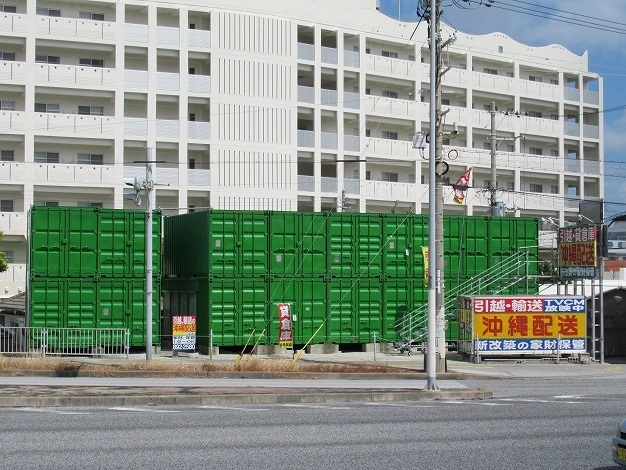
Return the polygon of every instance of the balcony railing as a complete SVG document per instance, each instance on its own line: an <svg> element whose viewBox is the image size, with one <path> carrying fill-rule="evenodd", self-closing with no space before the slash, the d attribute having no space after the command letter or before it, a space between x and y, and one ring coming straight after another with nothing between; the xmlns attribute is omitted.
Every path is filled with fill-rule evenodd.
<svg viewBox="0 0 626 470"><path fill-rule="evenodd" d="M211 76L205 75L197 75L193 74L188 76L188 91L191 93L198 93L209 94L211 91Z"/></svg>
<svg viewBox="0 0 626 470"><path fill-rule="evenodd" d="M91 165L69 164L47 164L35 163L34 174L35 181L51 182L56 183L82 183L86 185L99 184L104 184L111 185L115 184L114 175L114 165Z"/></svg>
<svg viewBox="0 0 626 470"><path fill-rule="evenodd" d="M372 73L377 73L383 75L390 75L397 78L404 78L414 80L416 63L412 61L386 57L369 54L366 54L366 71Z"/></svg>
<svg viewBox="0 0 626 470"><path fill-rule="evenodd" d="M321 49L321 61L328 64L332 64L336 65L338 62L338 50L335 48L326 47L322 46Z"/></svg>
<svg viewBox="0 0 626 470"><path fill-rule="evenodd" d="M115 118L108 116L94 116L67 114L35 113L33 121L33 129L37 132L50 132L77 135L77 134L90 136L97 135L105 135L109 137L114 135L114 128Z"/></svg>
<svg viewBox="0 0 626 470"><path fill-rule="evenodd" d="M163 119L156 119L156 134L159 139L163 138L176 139L179 137L179 120Z"/></svg>
<svg viewBox="0 0 626 470"><path fill-rule="evenodd" d="M14 33L25 34L27 31L27 16L22 14L6 13L0 13L0 30L9 33Z"/></svg>
<svg viewBox="0 0 626 470"><path fill-rule="evenodd" d="M335 107L338 105L338 92L335 90L321 88L321 105Z"/></svg>
<svg viewBox="0 0 626 470"><path fill-rule="evenodd" d="M311 44L303 43L298 43L298 59L300 60L315 61L315 46Z"/></svg>
<svg viewBox="0 0 626 470"><path fill-rule="evenodd" d="M599 93L594 91L587 90L583 90L583 99L584 103L588 104L597 105L599 104Z"/></svg>
<svg viewBox="0 0 626 470"><path fill-rule="evenodd" d="M25 235L27 228L27 222L28 218L26 213L18 212L0 212L0 231L5 234L9 232L24 233Z"/></svg>
<svg viewBox="0 0 626 470"><path fill-rule="evenodd" d="M344 151L349 152L360 152L360 136L356 135L344 134Z"/></svg>
<svg viewBox="0 0 626 470"><path fill-rule="evenodd" d="M125 136L146 137L148 133L148 120L145 118L134 118L128 117L124 119L124 132Z"/></svg>
<svg viewBox="0 0 626 470"><path fill-rule="evenodd" d="M124 36L125 42L147 43L149 36L149 29L148 25L140 24L126 23L124 26Z"/></svg>
<svg viewBox="0 0 626 470"><path fill-rule="evenodd" d="M158 182L161 185L168 185L176 187L179 185L179 177L177 164L175 168L155 167L153 175L154 181ZM123 178L131 178L135 177L144 179L146 175L146 170L145 166L123 166ZM193 171L199 171L198 169Z"/></svg>
<svg viewBox="0 0 626 470"><path fill-rule="evenodd" d="M180 74L176 73L166 72L157 72L156 76L157 86L157 91L166 91L175 92L179 91Z"/></svg>
<svg viewBox="0 0 626 470"><path fill-rule="evenodd" d="M297 130L297 137L298 147L315 147L315 132L307 130Z"/></svg>
<svg viewBox="0 0 626 470"><path fill-rule="evenodd" d="M337 150L338 146L338 133L321 132L321 148L331 150Z"/></svg>
<svg viewBox="0 0 626 470"><path fill-rule="evenodd" d="M600 162L591 160L583 160L583 163L584 173L588 175L599 175L601 174L600 169Z"/></svg>
<svg viewBox="0 0 626 470"><path fill-rule="evenodd" d="M0 165L0 180L7 181L24 181L26 176L26 166L27 164L19 162L2 162Z"/></svg>
<svg viewBox="0 0 626 470"><path fill-rule="evenodd" d="M416 184L410 183L405 183L367 180L365 182L361 193L366 197L387 198L408 199L412 200L415 196Z"/></svg>
<svg viewBox="0 0 626 470"><path fill-rule="evenodd" d="M418 156L417 150L412 148L412 142L398 140L394 140L378 138L368 138L365 143L366 147L364 151L366 156L373 156L391 158L414 159Z"/></svg>
<svg viewBox="0 0 626 470"><path fill-rule="evenodd" d="M306 86L299 85L297 89L298 102L311 104L315 104L315 91L314 87Z"/></svg>
<svg viewBox="0 0 626 470"><path fill-rule="evenodd" d="M579 101L580 99L580 91L578 88L566 87L564 89L564 96L565 100L574 101Z"/></svg>
<svg viewBox="0 0 626 470"><path fill-rule="evenodd" d="M399 117L405 118L409 117L413 119L417 115L418 103L412 100L407 100L367 95L365 103L365 110L366 114Z"/></svg>
<svg viewBox="0 0 626 470"><path fill-rule="evenodd" d="M359 68L360 66L360 53L355 51L344 50L344 66L348 67L352 67Z"/></svg>
<svg viewBox="0 0 626 470"><path fill-rule="evenodd" d="M211 32L207 30L190 29L188 32L188 43L190 47L199 48L211 48Z"/></svg>
<svg viewBox="0 0 626 470"><path fill-rule="evenodd" d="M7 283L18 283L25 284L26 280L26 264L22 263L10 263L8 267L7 271L0 273L0 283L4 284ZM24 233L26 229L24 226ZM2 222L0 221L0 227Z"/></svg>
<svg viewBox="0 0 626 470"><path fill-rule="evenodd" d="M26 75L26 62L8 61L0 61L0 81L5 82L24 82Z"/></svg>
<svg viewBox="0 0 626 470"><path fill-rule="evenodd" d="M297 175L298 187L298 191L315 192L315 177L306 175Z"/></svg>
<svg viewBox="0 0 626 470"><path fill-rule="evenodd" d="M36 64L35 77L38 84L43 83L53 85L62 85L64 86L71 85L115 88L115 69L107 68L66 65Z"/></svg>
<svg viewBox="0 0 626 470"><path fill-rule="evenodd" d="M0 131L24 132L25 128L25 113L17 111L0 111Z"/></svg>
<svg viewBox="0 0 626 470"><path fill-rule="evenodd" d="M599 139L599 126L595 125L585 124L583 124L583 137L587 139Z"/></svg>
<svg viewBox="0 0 626 470"><path fill-rule="evenodd" d="M473 88L486 89L492 91L504 92L510 94L514 93L516 90L516 81L513 77L509 77L500 75L496 75L480 72L472 72L473 81Z"/></svg>
<svg viewBox="0 0 626 470"><path fill-rule="evenodd" d="M148 72L143 70L135 70L126 69L124 72L124 84L125 88L130 89L137 89L145 91L148 86Z"/></svg>
<svg viewBox="0 0 626 470"><path fill-rule="evenodd" d="M361 191L360 190L360 180L358 179L344 179L344 189L348 194L359 195Z"/></svg>
<svg viewBox="0 0 626 470"><path fill-rule="evenodd" d="M179 36L180 36L180 32L179 28L175 27L157 26L157 44L160 45L174 46L178 46L180 41Z"/></svg>
<svg viewBox="0 0 626 470"><path fill-rule="evenodd" d="M564 124L564 131L565 135L573 136L578 137L580 136L580 124L576 122L565 122Z"/></svg>
<svg viewBox="0 0 626 470"><path fill-rule="evenodd" d="M187 185L191 187L206 186L210 186L211 182L211 170L197 169L187 169Z"/></svg>
<svg viewBox="0 0 626 470"><path fill-rule="evenodd" d="M344 92L343 104L345 108L354 109L359 109L360 107L360 94L355 92Z"/></svg>
<svg viewBox="0 0 626 470"><path fill-rule="evenodd" d="M321 192L327 193L331 193L336 194L338 190L338 179L334 177L321 177Z"/></svg>
<svg viewBox="0 0 626 470"><path fill-rule="evenodd" d="M36 33L41 36L49 36L63 38L93 40L93 39L114 43L116 39L116 23L114 22L86 20L88 19L65 18L42 16L37 16L36 21Z"/></svg>
<svg viewBox="0 0 626 470"><path fill-rule="evenodd" d="M191 140L201 140L205 141L211 139L211 122L192 121L187 122L188 130L188 138Z"/></svg>

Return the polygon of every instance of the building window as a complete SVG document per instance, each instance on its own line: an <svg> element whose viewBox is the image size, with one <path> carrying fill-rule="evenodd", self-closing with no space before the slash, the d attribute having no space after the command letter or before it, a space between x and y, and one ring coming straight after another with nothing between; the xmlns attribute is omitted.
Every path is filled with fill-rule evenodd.
<svg viewBox="0 0 626 470"><path fill-rule="evenodd" d="M416 175L414 174L409 173L408 176L408 182L411 183L416 183Z"/></svg>
<svg viewBox="0 0 626 470"><path fill-rule="evenodd" d="M196 114L194 113L189 113L189 121L194 122L192 121L196 121Z"/></svg>
<svg viewBox="0 0 626 470"><path fill-rule="evenodd" d="M538 82L542 82L542 77L536 76L529 76L529 81Z"/></svg>
<svg viewBox="0 0 626 470"><path fill-rule="evenodd" d="M45 200L47 201L41 201L37 203L36 204L36 205L40 205L48 207L57 207L59 206L59 202L57 201Z"/></svg>
<svg viewBox="0 0 626 470"><path fill-rule="evenodd" d="M543 188L541 184L537 184L531 183L529 186L530 191L533 192L537 193L541 193L543 192Z"/></svg>
<svg viewBox="0 0 626 470"><path fill-rule="evenodd" d="M498 46L498 51L499 53L503 53L504 48L502 47L504 46Z"/></svg>
<svg viewBox="0 0 626 470"><path fill-rule="evenodd" d="M196 24L194 23L189 23L189 29L196 29Z"/></svg>
<svg viewBox="0 0 626 470"><path fill-rule="evenodd" d="M59 113L60 111L60 106L59 104L49 103L35 103L34 107L34 111L36 112L45 113Z"/></svg>
<svg viewBox="0 0 626 470"><path fill-rule="evenodd" d="M371 180L371 171L367 170L366 173L366 177L365 179L367 180Z"/></svg>
<svg viewBox="0 0 626 470"><path fill-rule="evenodd" d="M0 212L13 212L14 210L14 201L12 200L6 200L2 199L4 200L0 200Z"/></svg>
<svg viewBox="0 0 626 470"><path fill-rule="evenodd" d="M15 110L15 102L13 101L2 100L1 102L0 100L0 110L13 111Z"/></svg>
<svg viewBox="0 0 626 470"><path fill-rule="evenodd" d="M12 250L5 250L4 252L5 258L8 263L14 263L14 251Z"/></svg>
<svg viewBox="0 0 626 470"><path fill-rule="evenodd" d="M398 140L398 133L396 132L386 131L382 131L382 138L385 139L394 140Z"/></svg>
<svg viewBox="0 0 626 470"><path fill-rule="evenodd" d="M190 158L188 161L188 169L195 169L196 167L196 160L194 158Z"/></svg>
<svg viewBox="0 0 626 470"><path fill-rule="evenodd" d="M528 116L538 118L542 118L542 112L536 111L528 111Z"/></svg>
<svg viewBox="0 0 626 470"><path fill-rule="evenodd" d="M371 135L371 131L370 129L366 129L365 132L366 137L370 137Z"/></svg>
<svg viewBox="0 0 626 470"><path fill-rule="evenodd" d="M14 150L0 150L0 161L14 161Z"/></svg>
<svg viewBox="0 0 626 470"><path fill-rule="evenodd" d="M384 90L383 90L381 94L382 97L392 98L397 99L398 97L398 93L394 91Z"/></svg>
<svg viewBox="0 0 626 470"><path fill-rule="evenodd" d="M195 205L189 205L188 208L188 212L191 213L195 212Z"/></svg>
<svg viewBox="0 0 626 470"><path fill-rule="evenodd" d="M103 165L103 154L79 153L77 157L77 164L94 165Z"/></svg>
<svg viewBox="0 0 626 470"><path fill-rule="evenodd" d="M34 159L35 163L59 163L59 152L54 152L40 151L34 153Z"/></svg>
<svg viewBox="0 0 626 470"><path fill-rule="evenodd" d="M484 180L483 183L483 188L488 189L492 188L491 187L491 181L489 180Z"/></svg>
<svg viewBox="0 0 626 470"><path fill-rule="evenodd" d="M15 53L9 52L0 52L0 60L7 61L15 61Z"/></svg>
<svg viewBox="0 0 626 470"><path fill-rule="evenodd" d="M559 155L559 151L555 149L552 149L550 153L552 157L558 157Z"/></svg>
<svg viewBox="0 0 626 470"><path fill-rule="evenodd" d="M9 5L0 5L0 10L1 12L10 13L15 13L17 12L16 7L17 6Z"/></svg>
<svg viewBox="0 0 626 470"><path fill-rule="evenodd" d="M38 54L35 58L36 63L58 64L60 64L60 58L61 57L57 56L42 54Z"/></svg>
<svg viewBox="0 0 626 470"><path fill-rule="evenodd" d="M487 74L498 75L498 70L493 68L485 67L484 69L483 67L483 72Z"/></svg>
<svg viewBox="0 0 626 470"><path fill-rule="evenodd" d="M444 105L449 106L450 104L450 100L448 99L443 99L443 97L441 101L442 105Z"/></svg>
<svg viewBox="0 0 626 470"><path fill-rule="evenodd" d="M103 206L102 202L92 202L84 201L80 201L78 202L77 203L77 207L81 207L102 208Z"/></svg>
<svg viewBox="0 0 626 470"><path fill-rule="evenodd" d="M372 94L371 93L371 89L370 88L366 88L365 90L365 94L368 95Z"/></svg>
<svg viewBox="0 0 626 470"><path fill-rule="evenodd" d="M381 175L381 179L382 181L393 182L398 182L398 173L386 172L382 172Z"/></svg>
<svg viewBox="0 0 626 470"><path fill-rule="evenodd" d="M189 67L188 70L189 75L195 75L195 67Z"/></svg>
<svg viewBox="0 0 626 470"><path fill-rule="evenodd" d="M88 19L96 21L104 21L104 14L100 13L86 12L79 12L79 18L82 19Z"/></svg>
<svg viewBox="0 0 626 470"><path fill-rule="evenodd" d="M507 144L506 147L506 151L510 152L514 152L515 151L514 144Z"/></svg>
<svg viewBox="0 0 626 470"><path fill-rule="evenodd" d="M104 107L100 106L79 105L78 108L78 114L81 115L88 115L103 116L103 108Z"/></svg>
<svg viewBox="0 0 626 470"><path fill-rule="evenodd" d="M550 79L550 84L554 85L558 85L559 83L558 79Z"/></svg>
<svg viewBox="0 0 626 470"><path fill-rule="evenodd" d="M554 194L558 194L559 191L557 190L559 189L558 185L551 185L550 188L551 193Z"/></svg>
<svg viewBox="0 0 626 470"><path fill-rule="evenodd" d="M510 181L506 183L507 190L509 191L513 191L514 189L514 182Z"/></svg>
<svg viewBox="0 0 626 470"><path fill-rule="evenodd" d="M58 9L40 8L36 8L36 14L39 15L55 17L60 17L62 12Z"/></svg>
<svg viewBox="0 0 626 470"><path fill-rule="evenodd" d="M535 155L542 155L543 153L543 152L542 148L536 147L529 147L529 153Z"/></svg>
<svg viewBox="0 0 626 470"><path fill-rule="evenodd" d="M398 56L396 52L386 51L383 50L381 54L384 57L395 58L399 57Z"/></svg>
<svg viewBox="0 0 626 470"><path fill-rule="evenodd" d="M100 68L104 66L104 62L102 59L84 58L79 58L79 65L81 66L96 67Z"/></svg>

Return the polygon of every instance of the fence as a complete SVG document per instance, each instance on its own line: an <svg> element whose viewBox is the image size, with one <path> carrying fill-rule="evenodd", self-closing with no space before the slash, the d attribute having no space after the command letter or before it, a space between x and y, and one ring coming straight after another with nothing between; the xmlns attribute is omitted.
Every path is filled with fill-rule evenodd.
<svg viewBox="0 0 626 470"><path fill-rule="evenodd" d="M83 355L129 356L129 330L122 328L53 328L31 327L0 327L0 354L38 354L43 356L52 355Z"/></svg>

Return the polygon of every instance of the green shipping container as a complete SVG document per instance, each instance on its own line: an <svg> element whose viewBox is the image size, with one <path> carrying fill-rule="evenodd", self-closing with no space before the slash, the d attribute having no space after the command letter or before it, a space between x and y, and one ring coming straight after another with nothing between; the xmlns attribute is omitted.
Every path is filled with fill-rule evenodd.
<svg viewBox="0 0 626 470"><path fill-rule="evenodd" d="M122 328L130 330L130 347L146 347L145 327L145 305L146 299L144 279L123 279L101 278L97 279L71 278L35 278L30 281L28 298L29 326L44 328ZM153 345L160 345L160 283L158 278L153 281Z"/></svg>
<svg viewBox="0 0 626 470"><path fill-rule="evenodd" d="M124 277L138 277L145 276L145 212L113 209L66 207L51 207L35 206L30 210L29 231L29 277L84 277L89 276ZM154 275L161 275L161 213L155 212L153 219L153 260L152 269Z"/></svg>

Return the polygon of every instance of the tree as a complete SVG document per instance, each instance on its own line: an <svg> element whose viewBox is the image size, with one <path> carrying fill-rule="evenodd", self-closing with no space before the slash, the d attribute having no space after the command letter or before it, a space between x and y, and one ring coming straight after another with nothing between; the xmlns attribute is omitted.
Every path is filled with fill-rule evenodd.
<svg viewBox="0 0 626 470"><path fill-rule="evenodd" d="M0 251L0 272L4 272L8 270L8 261L7 261L5 253L2 251ZM2 242L3 234L4 233L0 231L0 243Z"/></svg>

